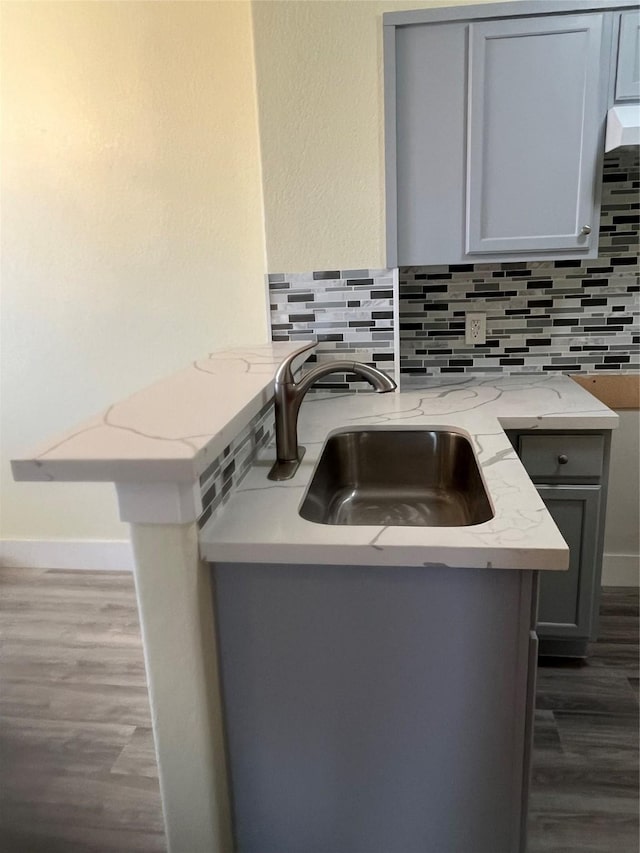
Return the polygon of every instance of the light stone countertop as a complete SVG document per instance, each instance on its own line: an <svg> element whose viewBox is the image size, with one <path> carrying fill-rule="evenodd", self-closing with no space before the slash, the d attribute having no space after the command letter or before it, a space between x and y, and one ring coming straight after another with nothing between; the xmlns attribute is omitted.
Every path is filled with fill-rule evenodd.
<svg viewBox="0 0 640 853"><path fill-rule="evenodd" d="M228 502L203 529L201 536L201 554L211 561L307 562L376 565L428 565L563 570L568 562L567 548L505 435L504 429L586 430L616 428L618 416L568 377L554 375L465 376L443 379L421 379L419 388L410 380L400 394L309 394L302 404L298 437L308 451L294 479L276 484L265 478L275 455L273 446L265 450ZM112 481L120 483L192 483L272 396L274 373L284 357L300 348L303 342L268 344L214 352L182 371L139 392L11 463L16 481ZM496 516L490 522L463 528L355 526L349 527L318 524L302 519L297 513L328 434L339 429L364 426L379 428L446 428L466 434L472 441ZM298 368L311 353L307 350L294 365Z"/></svg>
<svg viewBox="0 0 640 853"><path fill-rule="evenodd" d="M617 415L566 376L519 375L483 377L458 376L452 379L423 379L423 387L396 394L308 394L300 409L299 440L307 452L293 480L274 483L266 478L276 453L273 446L266 449L226 505L201 530L201 554L206 560L221 562L263 562L409 566L447 565L451 567L562 570L568 567L568 549L503 430L508 429L569 430L612 429L617 426ZM363 426L379 428L446 428L466 434L472 442L495 514L489 522L466 527L338 526L305 521L298 512L326 439L334 431Z"/></svg>
<svg viewBox="0 0 640 853"><path fill-rule="evenodd" d="M12 462L13 477L19 481L35 481L192 482L272 397L275 372L283 359L303 346L302 342L273 343L215 351L175 374L136 393ZM311 354L308 350L293 365L298 369Z"/></svg>

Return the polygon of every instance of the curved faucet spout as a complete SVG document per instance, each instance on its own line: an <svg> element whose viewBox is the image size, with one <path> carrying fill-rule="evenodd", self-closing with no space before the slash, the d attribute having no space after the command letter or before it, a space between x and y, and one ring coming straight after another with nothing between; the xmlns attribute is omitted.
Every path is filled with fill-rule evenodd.
<svg viewBox="0 0 640 853"><path fill-rule="evenodd" d="M377 393L385 393L395 390L396 384L389 376L378 369L362 363L343 360L321 364L306 373L295 386L301 399L314 383L322 377L337 372L342 373L346 372L356 374L371 384Z"/></svg>
<svg viewBox="0 0 640 853"><path fill-rule="evenodd" d="M377 393L386 393L396 389L396 383L386 374L374 367L358 362L343 360L324 363L309 371L296 383L293 376L292 363L301 353L314 345L310 345L288 357L279 367L275 379L274 398L277 459L268 475L269 479L276 480L290 479L296 472L304 453L304 448L299 447L297 437L297 427L299 408L306 393L319 378L337 372L347 372L356 374L371 384Z"/></svg>

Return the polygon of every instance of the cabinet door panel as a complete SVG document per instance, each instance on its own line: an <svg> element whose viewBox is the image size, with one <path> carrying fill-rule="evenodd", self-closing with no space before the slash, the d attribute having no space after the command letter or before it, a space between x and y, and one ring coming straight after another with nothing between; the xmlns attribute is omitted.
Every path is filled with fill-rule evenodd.
<svg viewBox="0 0 640 853"><path fill-rule="evenodd" d="M595 577L599 503L601 490L599 486L586 486L578 488L561 486L544 486L537 489L570 549L570 565L567 572L541 573L538 620L538 632L540 636L589 637L591 629L591 611L592 589Z"/></svg>
<svg viewBox="0 0 640 853"><path fill-rule="evenodd" d="M461 261L463 216L465 121L466 51L466 24L456 24L439 27L424 26L399 28L396 34L396 107L394 111L397 163L387 163L387 170L397 174L397 235L392 235L389 257L393 257L393 244L397 240L398 262L404 265Z"/></svg>
<svg viewBox="0 0 640 853"><path fill-rule="evenodd" d="M597 241L597 224L594 220L594 167L603 116L599 115L603 15L493 21L470 25L468 144L467 148L466 249L468 254L559 249L588 250L592 241ZM583 226L588 226L593 233L581 234Z"/></svg>
<svg viewBox="0 0 640 853"><path fill-rule="evenodd" d="M616 101L640 101L640 12L629 11L621 14L620 21L615 96Z"/></svg>

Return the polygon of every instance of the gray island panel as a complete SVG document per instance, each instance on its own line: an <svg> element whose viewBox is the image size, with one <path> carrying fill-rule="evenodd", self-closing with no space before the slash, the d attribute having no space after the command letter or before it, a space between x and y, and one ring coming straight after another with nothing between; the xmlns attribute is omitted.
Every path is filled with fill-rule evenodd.
<svg viewBox="0 0 640 853"><path fill-rule="evenodd" d="M532 704L530 641L533 573L446 568L214 564L224 713L227 734L237 850L241 853L446 853L515 853L522 848L521 824L528 771L527 710Z"/></svg>

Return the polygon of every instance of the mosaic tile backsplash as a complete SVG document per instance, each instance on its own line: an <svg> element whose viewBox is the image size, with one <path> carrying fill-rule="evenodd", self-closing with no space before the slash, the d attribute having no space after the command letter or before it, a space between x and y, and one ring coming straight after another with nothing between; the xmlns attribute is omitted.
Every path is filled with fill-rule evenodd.
<svg viewBox="0 0 640 853"><path fill-rule="evenodd" d="M198 520L198 527L202 528L219 507L229 499L232 491L236 489L253 463L259 451L271 441L274 435L274 404L270 401L245 427L232 441L217 458L210 463L199 478L203 510Z"/></svg>
<svg viewBox="0 0 640 853"><path fill-rule="evenodd" d="M638 261L640 229L640 174L638 150L629 148L612 152L605 157L598 259L581 262L576 260L399 268L399 300L392 269L335 270L268 275L268 285L272 338L276 341L317 339L319 346L307 364L347 358L382 368L396 378L396 344L399 330L401 371L405 379L419 381L420 376L451 373L640 372L640 290ZM268 403L200 476L203 510L198 522L201 528L239 485L260 450L274 439L273 402ZM485 345L469 346L464 342L465 312L469 310L487 313L487 340ZM318 382L321 390L372 390L354 374L333 374Z"/></svg>
<svg viewBox="0 0 640 853"><path fill-rule="evenodd" d="M274 341L318 340L317 352L306 363L323 362L338 359L350 359L381 368L393 376L395 372L393 271L386 269L360 269L272 274L268 275L268 284L272 337ZM314 387L326 390L371 390L370 386L353 374L337 373L321 379Z"/></svg>
<svg viewBox="0 0 640 853"><path fill-rule="evenodd" d="M640 223L640 182L637 148L617 150L605 156L599 250L599 258L588 261L521 262L430 267L400 268L400 332L402 373L414 376L453 373L530 372L637 372L640 368L640 290L638 278L638 251ZM485 345L471 346L464 342L465 312L470 310L487 313L487 339Z"/></svg>

